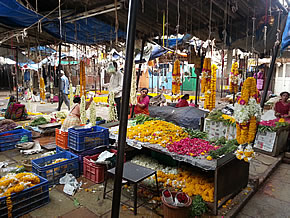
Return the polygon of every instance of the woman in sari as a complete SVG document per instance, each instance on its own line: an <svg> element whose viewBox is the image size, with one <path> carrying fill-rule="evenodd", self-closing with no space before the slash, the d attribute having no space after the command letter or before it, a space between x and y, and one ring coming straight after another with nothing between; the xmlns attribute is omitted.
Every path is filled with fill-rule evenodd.
<svg viewBox="0 0 290 218"><path fill-rule="evenodd" d="M140 92L141 92L141 95L137 97L137 102L138 102L134 109L134 113L137 114L144 114L149 115L149 102L150 100L148 95L147 95L149 90L146 88L142 88Z"/></svg>
<svg viewBox="0 0 290 218"><path fill-rule="evenodd" d="M27 118L28 116L27 112L25 108L25 105L21 104L18 102L16 102L16 100L14 96L11 96L9 100L5 114L5 118L7 119L18 120L23 120Z"/></svg>
<svg viewBox="0 0 290 218"><path fill-rule="evenodd" d="M74 104L70 111L69 115L67 117L64 121L62 125L62 129L65 130L73 126L77 126L81 124L80 115L80 108L81 98L79 96L75 96L73 100ZM91 98L89 102L86 103L86 108L85 106L86 111L88 109L90 105L93 100L93 98Z"/></svg>
<svg viewBox="0 0 290 218"><path fill-rule="evenodd" d="M275 112L275 116L279 118L290 118L290 103L288 103L289 95L289 93L287 92L283 92L280 94L281 98L275 105L275 109L274 107Z"/></svg>

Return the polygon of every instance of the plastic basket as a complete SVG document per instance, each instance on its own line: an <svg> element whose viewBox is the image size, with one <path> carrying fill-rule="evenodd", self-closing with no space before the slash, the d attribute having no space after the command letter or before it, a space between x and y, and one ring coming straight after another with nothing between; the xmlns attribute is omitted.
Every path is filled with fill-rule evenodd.
<svg viewBox="0 0 290 218"><path fill-rule="evenodd" d="M69 150L70 152L78 156L79 167L79 171L81 175L83 172L83 159L85 156L89 156L93 155L98 154L106 150L106 146L102 147L96 147L89 150L87 150L80 152L73 151L72 149Z"/></svg>
<svg viewBox="0 0 290 218"><path fill-rule="evenodd" d="M70 152L66 151L65 151L53 155L44 157L30 161L32 162L32 171L37 174L45 178L49 181L49 185L52 186L50 185L58 184L61 177L65 176L66 173L70 173L74 175L77 179L79 176L79 169L78 156L77 156ZM54 160L58 159L60 158L64 158L69 159L64 161L55 164L51 164Z"/></svg>
<svg viewBox="0 0 290 218"><path fill-rule="evenodd" d="M44 178L40 176L36 175L40 178L40 183L32 187L26 189L18 193L11 194L12 208L12 217L19 217L32 211L48 203L49 203L49 186L48 181ZM1 218L8 217L8 213L6 201L7 197L4 197L0 198L0 216Z"/></svg>
<svg viewBox="0 0 290 218"><path fill-rule="evenodd" d="M68 132L60 131L59 129L55 129L55 137L56 145L64 149L68 149Z"/></svg>
<svg viewBox="0 0 290 218"><path fill-rule="evenodd" d="M0 152L12 149L14 149L16 144L22 139L22 137L26 136L28 137L28 141L32 141L32 132L25 129L18 129L14 130L1 133L0 134Z"/></svg>
<svg viewBox="0 0 290 218"><path fill-rule="evenodd" d="M78 152L88 150L88 149L102 145L109 145L109 130L106 128L98 126L94 126L94 127L83 129L76 130L75 128L69 128L68 133L68 147Z"/></svg>
<svg viewBox="0 0 290 218"><path fill-rule="evenodd" d="M105 165L99 164L94 163L89 160L93 160L95 161L99 158L97 157L101 154L95 154L97 155L90 156L86 156L85 155L83 164L84 170L84 177L96 183L100 183L104 182Z"/></svg>

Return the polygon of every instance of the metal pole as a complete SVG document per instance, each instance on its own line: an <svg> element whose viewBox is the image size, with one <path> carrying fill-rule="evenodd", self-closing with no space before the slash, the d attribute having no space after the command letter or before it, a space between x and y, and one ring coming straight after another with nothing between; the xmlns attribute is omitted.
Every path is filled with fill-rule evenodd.
<svg viewBox="0 0 290 218"><path fill-rule="evenodd" d="M274 54L273 54L271 62L269 71L268 72L266 83L264 88L263 93L262 99L260 105L263 110L264 104L266 100L267 95L271 80L273 73L276 60L280 44L280 41L279 44L277 44L274 48Z"/></svg>
<svg viewBox="0 0 290 218"><path fill-rule="evenodd" d="M143 58L143 56L145 44L146 39L144 37L142 41L142 46L141 50L140 59L139 67L137 75L137 79L136 83L138 84L136 84L137 90L135 91L138 91L139 83L141 72L141 68L142 64L141 62ZM132 108L131 114L131 118L134 117L134 113L135 105L133 105Z"/></svg>
<svg viewBox="0 0 290 218"><path fill-rule="evenodd" d="M59 43L59 58L58 73L58 79L59 83L58 81L59 92L58 107L58 111L62 110L61 109L60 101L61 99L61 78L60 74L61 70L60 72L61 68L61 43Z"/></svg>
<svg viewBox="0 0 290 218"><path fill-rule="evenodd" d="M16 70L15 68L16 74L15 78L16 82L15 81L16 85L15 83L16 86L16 102L18 102L18 96L19 98L18 93L18 46L16 49Z"/></svg>
<svg viewBox="0 0 290 218"><path fill-rule="evenodd" d="M196 83L195 98L195 107L199 106L198 105L198 97L199 83L199 74L198 70L200 70L196 68L195 70L196 78Z"/></svg>
<svg viewBox="0 0 290 218"><path fill-rule="evenodd" d="M221 78L221 99L223 96L223 78L224 64L224 50L222 50L222 63Z"/></svg>
<svg viewBox="0 0 290 218"><path fill-rule="evenodd" d="M133 58L134 54L134 48L136 29L136 18L137 12L138 0L130 0L129 5L128 21L126 41L126 53L124 74L123 87L122 93L121 116L119 128L118 143L118 149L116 161L116 168L114 182L113 200L112 205L112 209L111 218L119 218L120 203L122 186L122 180L124 161L124 155L125 149L127 128L128 116L129 101L131 84L132 76Z"/></svg>

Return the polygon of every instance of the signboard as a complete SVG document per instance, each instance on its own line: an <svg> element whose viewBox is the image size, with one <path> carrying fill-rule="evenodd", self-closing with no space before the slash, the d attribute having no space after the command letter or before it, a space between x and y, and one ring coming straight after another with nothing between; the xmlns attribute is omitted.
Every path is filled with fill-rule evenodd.
<svg viewBox="0 0 290 218"><path fill-rule="evenodd" d="M276 132L263 132L265 133L258 132L256 138L254 146L256 148L263 150L263 151L272 152L274 147L276 136Z"/></svg>

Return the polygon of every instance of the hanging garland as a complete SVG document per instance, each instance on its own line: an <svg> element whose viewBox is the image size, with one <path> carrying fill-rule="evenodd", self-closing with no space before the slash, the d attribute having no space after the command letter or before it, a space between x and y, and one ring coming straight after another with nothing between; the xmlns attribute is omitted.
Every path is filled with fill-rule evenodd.
<svg viewBox="0 0 290 218"><path fill-rule="evenodd" d="M80 96L80 85L77 85L76 88L76 94L75 92L76 96Z"/></svg>
<svg viewBox="0 0 290 218"><path fill-rule="evenodd" d="M92 101L90 105L90 122L92 126L95 126L96 124L96 105L94 101Z"/></svg>
<svg viewBox="0 0 290 218"><path fill-rule="evenodd" d="M69 92L70 98L70 108L72 108L74 103L73 102L74 96L72 84L70 84Z"/></svg>
<svg viewBox="0 0 290 218"><path fill-rule="evenodd" d="M86 106L85 96L83 94L81 97L80 112L81 125L82 124L86 124L87 119L86 114L85 106Z"/></svg>
<svg viewBox="0 0 290 218"><path fill-rule="evenodd" d="M114 121L118 119L117 114L117 112L115 104L114 96L114 92L110 92L109 95L109 122Z"/></svg>
<svg viewBox="0 0 290 218"><path fill-rule="evenodd" d="M136 69L135 64L133 64L132 77L131 83L130 98L130 104L135 105L137 105L138 101L137 103L137 94L136 89L137 91L136 76Z"/></svg>
<svg viewBox="0 0 290 218"><path fill-rule="evenodd" d="M174 68L172 76L173 77L172 82L172 91L173 95L179 94L180 92L181 81L180 76L181 76L180 71L180 61L177 59L174 63Z"/></svg>
<svg viewBox="0 0 290 218"><path fill-rule="evenodd" d="M42 99L41 103L45 103L43 102L45 99L45 85L43 77L42 78L41 76L39 85L40 89L40 98Z"/></svg>
<svg viewBox="0 0 290 218"><path fill-rule="evenodd" d="M80 61L80 96L85 95L86 95L86 83L85 68L85 63L82 59L82 61Z"/></svg>
<svg viewBox="0 0 290 218"><path fill-rule="evenodd" d="M215 108L216 92L216 73L217 67L214 63L211 67L211 77L209 82L210 82L209 88L207 92L205 94L205 102L204 107L205 109L209 109L210 111Z"/></svg>
<svg viewBox="0 0 290 218"><path fill-rule="evenodd" d="M210 87L211 68L211 59L209 58L205 58L204 60L202 72L201 87L201 91L202 93L206 93L207 91Z"/></svg>
<svg viewBox="0 0 290 218"><path fill-rule="evenodd" d="M233 64L232 65L230 76L230 88L229 88L231 93L234 93L232 92L237 93L238 91L238 82L239 78L238 77L239 73L238 68L238 63L236 62Z"/></svg>
<svg viewBox="0 0 290 218"><path fill-rule="evenodd" d="M239 97L237 102L234 107L234 117L236 121L237 136L236 137L239 144L242 145L248 143L248 145L244 150L243 146L239 146L238 150L236 151L236 155L238 159L243 159L247 161L254 157L254 153L251 144L254 140L257 129L257 123L259 122L261 115L261 108L259 104L258 93L256 82L255 78L250 77L245 80L242 90L241 97Z"/></svg>

